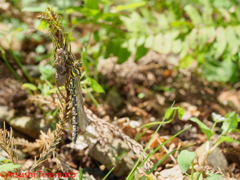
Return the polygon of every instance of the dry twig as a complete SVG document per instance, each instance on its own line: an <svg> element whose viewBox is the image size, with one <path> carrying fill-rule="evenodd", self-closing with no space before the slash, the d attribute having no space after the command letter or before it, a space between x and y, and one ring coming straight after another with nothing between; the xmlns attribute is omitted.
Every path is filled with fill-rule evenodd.
<svg viewBox="0 0 240 180"><path fill-rule="evenodd" d="M12 129L11 127L10 132L7 131L5 127L5 122L4 124L4 130L0 129L0 147L6 152L13 163L16 164L18 163L18 160L16 154L16 145L14 148L14 137L12 137Z"/></svg>
<svg viewBox="0 0 240 180"><path fill-rule="evenodd" d="M106 128L110 130L111 133L115 135L121 139L127 144L130 149L140 157L140 156L144 150L143 149L143 148L139 143L132 139L128 136L123 133L119 128L99 118L90 110L86 108L85 109L85 110L87 113L88 118L90 122L94 125L95 129L96 129L101 132L102 131ZM153 163L152 163L149 158L145 163L144 166L145 169L148 170L153 167ZM146 155L148 154L144 153L142 158L141 161L142 161L148 156Z"/></svg>

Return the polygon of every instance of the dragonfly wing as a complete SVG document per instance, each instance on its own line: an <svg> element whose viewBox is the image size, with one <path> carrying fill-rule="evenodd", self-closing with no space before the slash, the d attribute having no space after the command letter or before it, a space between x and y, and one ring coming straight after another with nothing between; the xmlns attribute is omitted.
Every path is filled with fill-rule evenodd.
<svg viewBox="0 0 240 180"><path fill-rule="evenodd" d="M85 131L87 127L88 123L88 121L85 111L84 112L83 100L81 87L80 78L81 77L77 76L74 78L75 90L76 96L77 112L77 120L79 124L81 131Z"/></svg>

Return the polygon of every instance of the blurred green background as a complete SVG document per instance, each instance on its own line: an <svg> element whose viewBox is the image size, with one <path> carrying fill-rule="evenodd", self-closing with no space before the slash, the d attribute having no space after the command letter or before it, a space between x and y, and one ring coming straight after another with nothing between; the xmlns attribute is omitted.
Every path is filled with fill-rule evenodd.
<svg viewBox="0 0 240 180"><path fill-rule="evenodd" d="M68 36L69 42L74 41L82 45L73 50L80 52L82 47L86 48L90 67L96 68L98 63L98 58L107 58L112 55L118 58L118 63L122 63L128 60L130 54L135 54L135 61L137 61L151 49L162 54L173 54L179 56L179 61L173 63L176 68L188 68L210 81L237 83L239 76L240 16L240 0L168 0L164 1L154 0L132 0L126 1L114 0L106 0L66 1L67 0L56 1L18 0L6 2L1 11L1 39L5 39L8 42L1 42L2 49L11 49L12 53L18 58L21 64L25 64L32 63L37 64L46 59L52 54L51 47L46 47L46 33L42 34L42 30L47 30L47 27L36 18L40 12L44 12L45 8L49 5L61 15L63 16L63 24ZM41 74L45 74L43 78L49 79L54 73L48 73L54 71L50 65L40 70ZM31 58L35 61L27 61L26 56L21 51L26 53L35 48L36 55ZM15 38L18 43L22 43L20 47L15 47ZM36 41L28 46L28 41ZM97 74L92 74L97 81ZM48 64L52 65L52 60Z"/></svg>

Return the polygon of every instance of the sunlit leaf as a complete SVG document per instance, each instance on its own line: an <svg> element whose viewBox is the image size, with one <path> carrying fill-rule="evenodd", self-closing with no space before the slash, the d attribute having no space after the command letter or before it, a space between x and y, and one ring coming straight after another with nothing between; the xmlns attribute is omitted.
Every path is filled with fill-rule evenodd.
<svg viewBox="0 0 240 180"><path fill-rule="evenodd" d="M180 32L179 30L172 30L170 31L171 37L171 39L174 40L179 36Z"/></svg>
<svg viewBox="0 0 240 180"><path fill-rule="evenodd" d="M240 21L240 6L235 6L235 11L238 21Z"/></svg>
<svg viewBox="0 0 240 180"><path fill-rule="evenodd" d="M86 49L83 49L81 55L81 59L83 62L84 69L86 73L87 76L91 75L90 74L90 72L88 62L86 58Z"/></svg>
<svg viewBox="0 0 240 180"><path fill-rule="evenodd" d="M223 133L232 132L233 129L237 128L238 124L237 115L235 111L231 112L230 112L225 116L225 120L224 120L221 128L223 131Z"/></svg>
<svg viewBox="0 0 240 180"><path fill-rule="evenodd" d="M99 9L98 2L97 0L84 0L84 6L89 9L94 9L98 10Z"/></svg>
<svg viewBox="0 0 240 180"><path fill-rule="evenodd" d="M89 84L92 89L96 92L101 93L105 93L104 89L102 87L96 80L89 77L88 78Z"/></svg>
<svg viewBox="0 0 240 180"><path fill-rule="evenodd" d="M146 27L145 23L142 18L139 14L140 13L138 13L134 11L130 16L131 17L133 30L135 32L147 32L146 29L147 25Z"/></svg>
<svg viewBox="0 0 240 180"><path fill-rule="evenodd" d="M190 18L193 24L196 26L202 23L202 19L200 15L200 14L196 8L189 4L185 6L184 9Z"/></svg>
<svg viewBox="0 0 240 180"><path fill-rule="evenodd" d="M169 23L167 18L165 14L159 14L158 17L158 23L162 30L163 29L164 30L169 29Z"/></svg>
<svg viewBox="0 0 240 180"><path fill-rule="evenodd" d="M37 46L35 50L37 54L38 53L44 53L45 51L45 50L44 46L40 44L40 45Z"/></svg>
<svg viewBox="0 0 240 180"><path fill-rule="evenodd" d="M196 156L195 152L191 152L187 150L182 150L184 151L181 151L177 158L178 162L180 168L183 173L186 173L189 168L191 165L193 161Z"/></svg>
<svg viewBox="0 0 240 180"><path fill-rule="evenodd" d="M145 94L143 93L139 93L138 96L139 99L143 99L145 96Z"/></svg>
<svg viewBox="0 0 240 180"><path fill-rule="evenodd" d="M184 57L180 62L179 66L183 68L185 68L189 67L192 63L194 59L191 55L188 55Z"/></svg>
<svg viewBox="0 0 240 180"><path fill-rule="evenodd" d="M194 177L198 176L199 177L195 180L203 180L203 176L201 172L199 176L199 172L195 172L194 175Z"/></svg>
<svg viewBox="0 0 240 180"><path fill-rule="evenodd" d="M159 34L155 36L154 41L153 50L158 51L156 52L160 52L160 51L162 47L162 45L163 37L161 33L159 33Z"/></svg>
<svg viewBox="0 0 240 180"><path fill-rule="evenodd" d="M204 27L202 29L201 27L198 31L197 35L198 45L200 50L204 47L208 40L208 35L207 37L208 32L207 31L208 29Z"/></svg>
<svg viewBox="0 0 240 180"><path fill-rule="evenodd" d="M221 7L218 9L219 11L227 22L229 22L231 19L231 17L227 9L226 9L222 7Z"/></svg>
<svg viewBox="0 0 240 180"><path fill-rule="evenodd" d="M237 36L238 36L239 39L240 37L240 25L235 26L233 27ZM240 8L239 7L239 9L240 9Z"/></svg>
<svg viewBox="0 0 240 180"><path fill-rule="evenodd" d="M195 48L196 50L197 44L197 29L195 28L193 29L192 29L191 33L188 35L189 45L190 48L194 50Z"/></svg>
<svg viewBox="0 0 240 180"><path fill-rule="evenodd" d="M33 91L36 91L37 89L38 88L34 85L30 83L24 83L23 86L24 88L29 89Z"/></svg>
<svg viewBox="0 0 240 180"><path fill-rule="evenodd" d="M172 42L173 43L172 46L172 50L171 51L176 54L180 53L180 52L182 48L182 44L180 39L177 39Z"/></svg>
<svg viewBox="0 0 240 180"><path fill-rule="evenodd" d="M208 37L208 41L206 42L211 43L215 40L216 36L215 38L216 34L216 31L214 26L208 26L210 27L206 27L207 32L206 35Z"/></svg>
<svg viewBox="0 0 240 180"><path fill-rule="evenodd" d="M239 39L238 39L232 26L227 26L226 31L227 39L230 50L232 55L234 55L238 52L239 48Z"/></svg>
<svg viewBox="0 0 240 180"><path fill-rule="evenodd" d="M163 37L163 41L162 48L160 50L161 53L166 54L170 53L172 45L172 40L171 33L166 33Z"/></svg>
<svg viewBox="0 0 240 180"><path fill-rule="evenodd" d="M227 43L226 35L225 33L225 29L222 27L218 27L217 31L218 31L217 35L216 48L217 57L220 57L224 51L226 47Z"/></svg>
<svg viewBox="0 0 240 180"><path fill-rule="evenodd" d="M173 112L173 108L169 108L165 113L166 120L167 119L169 119Z"/></svg>
<svg viewBox="0 0 240 180"><path fill-rule="evenodd" d="M154 37L155 36L151 35L147 37L145 43L145 47L148 48L152 48L152 47L154 43Z"/></svg>
<svg viewBox="0 0 240 180"><path fill-rule="evenodd" d="M157 20L150 10L148 8L144 7L140 8L140 10L141 14L142 12L143 18L146 18L150 23L157 24Z"/></svg>
<svg viewBox="0 0 240 180"><path fill-rule="evenodd" d="M136 48L137 38L133 37L134 38L130 38L127 42L127 47L128 51L133 53L134 52ZM124 48L126 47L122 46L120 47Z"/></svg>
<svg viewBox="0 0 240 180"><path fill-rule="evenodd" d="M208 175L208 177L204 180L220 180L220 177L224 176L221 174L212 174L215 172L212 172L212 173Z"/></svg>
<svg viewBox="0 0 240 180"><path fill-rule="evenodd" d="M144 1L140 2L131 3L124 5L120 5L116 6L115 11L117 12L125 10L130 10L140 7L144 6L146 3L146 1Z"/></svg>
<svg viewBox="0 0 240 180"><path fill-rule="evenodd" d="M1 169L1 171L8 172L8 171L12 171L17 168L19 168L23 165L19 164L16 164L10 163L8 164L2 164L0 165Z"/></svg>
<svg viewBox="0 0 240 180"><path fill-rule="evenodd" d="M217 142L211 149L214 149L218 146L223 142L230 143L234 142L239 144L240 146L240 142L235 140L230 136L220 136L219 140Z"/></svg>
<svg viewBox="0 0 240 180"><path fill-rule="evenodd" d="M208 0L207 1L203 1L205 2L203 10L203 16L202 14L203 22L204 24L209 25L213 23L213 18L212 16L213 12L213 8L211 4L210 4Z"/></svg>
<svg viewBox="0 0 240 180"><path fill-rule="evenodd" d="M0 162L5 160L6 158L0 155Z"/></svg>
<svg viewBox="0 0 240 180"><path fill-rule="evenodd" d="M203 133L206 135L208 140L210 140L210 139L214 134L214 132L202 122L197 118L193 117L194 118L190 118L190 120L198 124Z"/></svg>
<svg viewBox="0 0 240 180"><path fill-rule="evenodd" d="M23 7L21 11L24 12L44 12L46 8L42 7L24 7L24 9ZM55 11L58 11L56 10L58 9L54 8Z"/></svg>
<svg viewBox="0 0 240 180"><path fill-rule="evenodd" d="M173 9L168 9L168 13L167 16L168 22L172 23L176 21L177 19L176 15Z"/></svg>
<svg viewBox="0 0 240 180"><path fill-rule="evenodd" d="M99 15L100 17L100 12L102 12L98 9L93 9L83 8L79 8L79 12L80 12L86 16L89 17L94 17L96 19Z"/></svg>
<svg viewBox="0 0 240 180"><path fill-rule="evenodd" d="M183 61L183 60L188 53L189 49L190 49L189 44L186 38L185 39L185 40L181 42L182 46L181 52L180 55L179 55L182 60L181 59L182 67L187 67L185 65L185 61ZM191 57L190 60L188 57L188 61L189 60L192 62L193 58L189 55Z"/></svg>
<svg viewBox="0 0 240 180"><path fill-rule="evenodd" d="M145 36L141 36L141 37L137 39L136 45L139 46L144 44L145 40Z"/></svg>
<svg viewBox="0 0 240 180"><path fill-rule="evenodd" d="M129 17L122 16L120 17L121 21L123 21L124 24L128 31L135 33L141 32L143 33L147 32L147 25L146 27L145 23L142 18L137 12L133 11L130 15Z"/></svg>
<svg viewBox="0 0 240 180"><path fill-rule="evenodd" d="M178 105L178 116L180 120L184 114L184 110L180 107Z"/></svg>

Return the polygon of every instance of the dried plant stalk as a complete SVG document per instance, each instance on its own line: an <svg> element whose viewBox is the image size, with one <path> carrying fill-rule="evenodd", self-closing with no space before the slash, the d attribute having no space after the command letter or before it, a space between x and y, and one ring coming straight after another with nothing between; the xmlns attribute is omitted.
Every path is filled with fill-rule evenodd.
<svg viewBox="0 0 240 180"><path fill-rule="evenodd" d="M5 122L4 124L4 129L2 129L4 130L0 129L1 134L0 132L0 146L8 155L11 160L14 164L17 164L18 162L16 154L16 146L14 146L14 137L12 137L12 129L11 127L10 132L6 130L5 126Z"/></svg>
<svg viewBox="0 0 240 180"><path fill-rule="evenodd" d="M139 158L144 150L143 147L139 143L132 139L128 136L123 133L122 130L121 130L113 125L99 118L90 110L86 108L85 109L85 110L87 113L88 118L90 121L98 131L101 131L106 128L110 130L110 132L118 137L123 140L134 153L136 153L136 154ZM153 163L149 159L145 162L144 167L147 171L153 167ZM149 155L146 153L144 153L141 160L142 161Z"/></svg>
<svg viewBox="0 0 240 180"><path fill-rule="evenodd" d="M69 93L64 100L64 107L60 108L60 119L61 119L59 124L56 124L56 130L55 130L52 132L50 132L46 135L45 136L47 137L41 154L40 155L39 159L35 161L31 168L31 171L35 171L40 167L41 163L42 163L48 159L56 150L56 145L60 143L61 137L64 132L64 126L66 123L69 117L70 112L71 114L71 109L69 109L69 106L71 101L70 96L70 91ZM41 140L36 140L39 141L43 141Z"/></svg>

